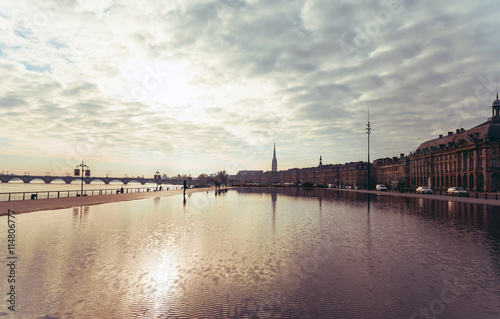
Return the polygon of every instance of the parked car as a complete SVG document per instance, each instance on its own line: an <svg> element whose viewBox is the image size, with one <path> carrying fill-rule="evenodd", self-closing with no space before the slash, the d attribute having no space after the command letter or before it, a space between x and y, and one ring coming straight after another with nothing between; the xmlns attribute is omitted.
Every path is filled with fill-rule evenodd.
<svg viewBox="0 0 500 319"><path fill-rule="evenodd" d="M453 196L464 196L469 197L469 192L464 189L460 187L450 187L447 191L446 195Z"/></svg>
<svg viewBox="0 0 500 319"><path fill-rule="evenodd" d="M416 191L417 194L433 194L433 192L431 188L423 186L421 186L417 188Z"/></svg>
<svg viewBox="0 0 500 319"><path fill-rule="evenodd" d="M376 184L376 191L386 191L388 190L386 186L382 184L378 184L377 186Z"/></svg>

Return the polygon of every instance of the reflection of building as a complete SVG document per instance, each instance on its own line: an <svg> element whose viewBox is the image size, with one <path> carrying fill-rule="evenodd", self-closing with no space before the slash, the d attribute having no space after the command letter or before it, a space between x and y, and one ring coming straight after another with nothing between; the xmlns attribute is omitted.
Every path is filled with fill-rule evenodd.
<svg viewBox="0 0 500 319"><path fill-rule="evenodd" d="M492 104L492 117L485 122L469 130L457 129L455 133L450 131L446 136L441 135L435 139L424 142L410 156L410 171L412 187L428 185L434 189L444 190L451 186L459 186L471 191L498 191L500 171L499 164L500 128L500 101L497 94L497 98Z"/></svg>

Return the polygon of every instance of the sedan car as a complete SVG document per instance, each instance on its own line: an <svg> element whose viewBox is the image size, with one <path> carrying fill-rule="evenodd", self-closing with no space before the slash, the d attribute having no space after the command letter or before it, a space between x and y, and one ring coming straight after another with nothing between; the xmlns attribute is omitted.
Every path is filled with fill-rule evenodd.
<svg viewBox="0 0 500 319"><path fill-rule="evenodd" d="M464 189L460 187L450 187L447 191L447 193L446 194L450 196L464 196L469 197L469 192Z"/></svg>
<svg viewBox="0 0 500 319"><path fill-rule="evenodd" d="M378 184L377 186L376 184L376 191L386 191L388 190L386 186L382 184Z"/></svg>
<svg viewBox="0 0 500 319"><path fill-rule="evenodd" d="M433 194L433 192L431 188L423 186L416 188L416 193L419 194Z"/></svg>

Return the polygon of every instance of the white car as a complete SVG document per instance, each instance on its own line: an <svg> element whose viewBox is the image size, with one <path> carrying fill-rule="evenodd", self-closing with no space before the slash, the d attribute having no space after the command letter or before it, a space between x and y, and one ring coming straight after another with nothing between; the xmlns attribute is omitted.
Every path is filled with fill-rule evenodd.
<svg viewBox="0 0 500 319"><path fill-rule="evenodd" d="M423 186L416 188L416 193L419 194L433 194L433 192L431 188Z"/></svg>
<svg viewBox="0 0 500 319"><path fill-rule="evenodd" d="M446 195L453 196L464 196L469 197L469 192L464 189L460 187L450 187L447 191Z"/></svg>
<svg viewBox="0 0 500 319"><path fill-rule="evenodd" d="M382 184L378 184L377 186L376 184L376 191L386 191L388 190L386 186Z"/></svg>

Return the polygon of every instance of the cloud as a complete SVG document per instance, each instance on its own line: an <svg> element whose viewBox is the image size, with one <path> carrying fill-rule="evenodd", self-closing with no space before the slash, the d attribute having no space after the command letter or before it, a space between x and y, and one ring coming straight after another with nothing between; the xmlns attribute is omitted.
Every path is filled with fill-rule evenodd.
<svg viewBox="0 0 500 319"><path fill-rule="evenodd" d="M320 154L328 162L339 163L366 159L366 125L368 108L373 127L372 158L391 156L412 151L422 142L441 132L477 125L488 117L496 89L493 82L500 48L494 41L500 23L494 14L500 5L493 1L478 3L463 2L385 1L352 1L302 0L280 1L237 0L139 1L131 3L107 1L49 1L40 4L22 0L0 4L0 28L3 35L0 45L0 111L3 123L0 132L10 142L1 149L2 154L53 159L59 157L65 166L70 158L85 157L103 166L125 161L119 167L133 167L142 175L163 164L169 175L190 171L196 174L220 170L226 167L269 169L273 142L277 143L280 169L316 165ZM17 165L12 161L8 170L15 171Z"/></svg>

